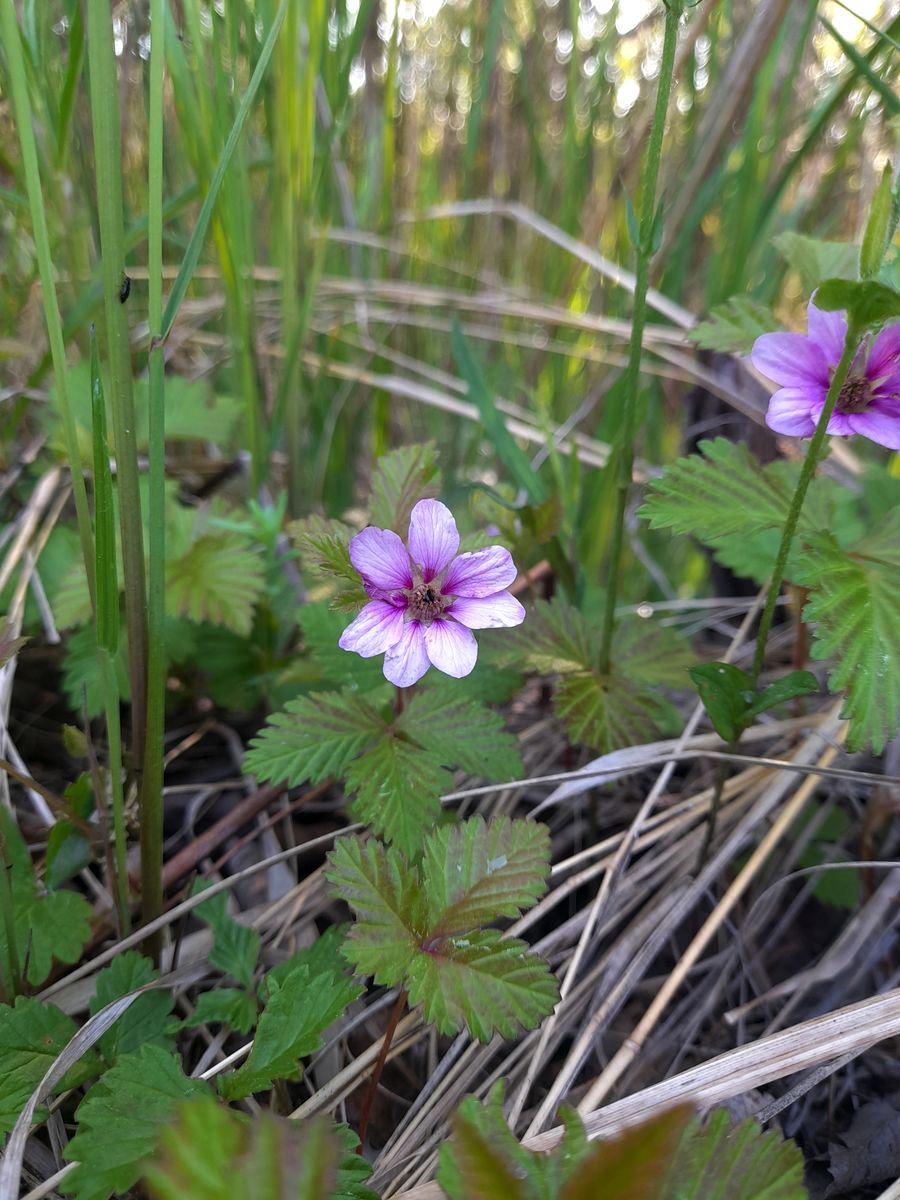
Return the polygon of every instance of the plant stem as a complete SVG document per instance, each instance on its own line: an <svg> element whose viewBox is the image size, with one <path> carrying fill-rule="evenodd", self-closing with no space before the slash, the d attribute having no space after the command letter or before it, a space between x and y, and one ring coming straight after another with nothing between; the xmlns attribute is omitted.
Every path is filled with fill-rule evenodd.
<svg viewBox="0 0 900 1200"><path fill-rule="evenodd" d="M120 938L127 936L131 931L130 906L128 891L127 848L127 831L125 826L120 711L120 700L114 665L108 651L101 646L98 650L98 663L102 690L105 702L114 838L115 858L115 881L118 915L118 933ZM98 807L103 801L101 796L97 796Z"/></svg>
<svg viewBox="0 0 900 1200"><path fill-rule="evenodd" d="M151 33L149 99L148 198L148 296L150 344L149 357L148 644L152 649L148 661L146 738L140 796L142 921L147 925L162 913L163 768L166 659L164 651L165 594L165 457L164 348L160 340L162 321L163 137L165 27L164 0L150 0ZM162 941L158 933L143 946L148 956L157 961Z"/></svg>
<svg viewBox="0 0 900 1200"><path fill-rule="evenodd" d="M126 618L132 703L132 751L136 770L142 765L145 724L147 644L144 557L127 309L118 296L125 269L120 113L110 0L87 0L87 20L91 113L94 145L106 335L111 387L111 407L116 456Z"/></svg>
<svg viewBox="0 0 900 1200"><path fill-rule="evenodd" d="M666 5L664 39L655 108L641 182L641 210L636 260L635 284L629 357L625 375L623 421L617 457L616 505L614 514L599 662L600 671L605 674L609 671L620 580L627 502L633 474L634 442L643 336L647 308L646 301L656 219L656 194L668 104L673 78L681 4L670 0Z"/></svg>
<svg viewBox="0 0 900 1200"><path fill-rule="evenodd" d="M785 523L758 631L754 657L750 673L755 687L763 666L767 641L780 591L789 554L809 485L813 477L830 419L854 358L860 338L852 323L848 323L843 351L830 383L825 402L807 451Z"/></svg>
<svg viewBox="0 0 900 1200"><path fill-rule="evenodd" d="M364 1098L361 1112L358 1132L359 1138L358 1150L361 1155L364 1151L365 1137L378 1085L396 1029L407 1002L407 992L401 988L391 1011L379 1054L372 1071Z"/></svg>
<svg viewBox="0 0 900 1200"><path fill-rule="evenodd" d="M10 877L11 869L3 822L6 818L6 813L0 813L0 909L8 951L10 978L8 982L0 969L0 989L4 993L3 1002L12 1003L21 988L21 976L15 932L15 923L14 904Z"/></svg>

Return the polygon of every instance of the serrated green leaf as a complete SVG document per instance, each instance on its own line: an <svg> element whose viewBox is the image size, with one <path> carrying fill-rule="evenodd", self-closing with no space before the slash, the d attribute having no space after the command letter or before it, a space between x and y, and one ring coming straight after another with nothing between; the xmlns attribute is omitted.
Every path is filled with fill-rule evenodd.
<svg viewBox="0 0 900 1200"><path fill-rule="evenodd" d="M261 595L265 580L263 561L248 539L237 533L202 533L179 558L166 563L166 592L167 606L171 612L197 622L204 621L224 626L241 635L248 635L252 625L254 608Z"/></svg>
<svg viewBox="0 0 900 1200"><path fill-rule="evenodd" d="M413 695L397 723L398 727L445 765L453 765L473 775L497 782L521 777L523 766L514 736L505 731L502 716L478 704L458 699L448 703L446 696L440 692L427 690Z"/></svg>
<svg viewBox="0 0 900 1200"><path fill-rule="evenodd" d="M285 781L289 786L296 786L306 780L319 783L330 775L343 773L354 758L369 746L386 726L382 717L373 706L355 695L344 693L320 693L290 701L284 712L271 716L267 725L252 741L243 767L261 780Z"/></svg>
<svg viewBox="0 0 900 1200"><path fill-rule="evenodd" d="M393 985L400 983L417 951L418 943L427 928L426 904L417 872L411 869L398 851L375 840L364 842L358 838L342 837L329 856L327 875L332 893L342 898L355 911L356 919L344 943L343 952L359 974L373 976L378 984Z"/></svg>
<svg viewBox="0 0 900 1200"><path fill-rule="evenodd" d="M197 906L195 913L200 919L208 923L213 933L214 946L209 956L210 963L235 979L246 988L251 987L260 947L260 936L257 930L236 921L227 913L227 895L222 892Z"/></svg>
<svg viewBox="0 0 900 1200"><path fill-rule="evenodd" d="M393 843L406 854L412 854L440 817L440 794L451 789L452 777L435 754L391 731L386 731L370 749L344 769L344 780L348 791L356 793L350 805L351 815L357 820L371 824L374 831Z"/></svg>
<svg viewBox="0 0 900 1200"><path fill-rule="evenodd" d="M194 1011L188 1018L178 1024L177 1029L192 1028L211 1023L227 1025L236 1032L245 1034L255 1025L257 1017L257 1006L252 995L241 990L229 988L221 988L200 993Z"/></svg>
<svg viewBox="0 0 900 1200"><path fill-rule="evenodd" d="M67 636L62 666L63 674L63 689L71 709L80 716L86 703L88 718L94 718L103 711L103 695L100 682L95 632L92 624L83 626ZM122 636L114 660L119 694L126 703L130 697L130 686L128 672L126 639Z"/></svg>
<svg viewBox="0 0 900 1200"><path fill-rule="evenodd" d="M355 531L343 522L314 515L307 518L295 521L288 526L287 532L299 549L303 565L321 577L337 581L340 586L334 605L342 610L354 610L365 604L368 598L362 586L360 578L349 558L349 543Z"/></svg>
<svg viewBox="0 0 900 1200"><path fill-rule="evenodd" d="M38 987L48 978L54 961L70 964L79 961L83 949L90 937L90 905L82 895L73 891L61 890L42 894L35 891L16 894L14 901L14 925L20 965L27 963L26 978L33 987ZM0 921L0 956L8 979L8 954L5 923Z"/></svg>
<svg viewBox="0 0 900 1200"><path fill-rule="evenodd" d="M544 960L532 953L524 941L503 937L498 930L477 930L462 936L444 936L427 942L427 949L415 956L407 971L407 987L411 1006L421 1004L426 1019L444 1033L454 1033L464 1024L475 1039L487 1042L497 1032L506 1037L514 1037L520 1028L531 1029L552 1011L559 998L558 984Z"/></svg>
<svg viewBox="0 0 900 1200"><path fill-rule="evenodd" d="M487 924L500 917L515 918L532 906L545 891L550 858L549 830L537 822L499 818L487 823L478 815L461 824L438 829L427 839L422 861L423 892L427 899L429 931L450 934Z"/></svg>
<svg viewBox="0 0 900 1200"><path fill-rule="evenodd" d="M637 1200L659 1200L660 1180L670 1166L691 1113L688 1106L678 1106L659 1114L613 1137L596 1142L568 1176L559 1194L560 1200L594 1200L600 1194ZM697 1191L695 1200L702 1194L706 1200L713 1198L707 1191Z"/></svg>
<svg viewBox="0 0 900 1200"><path fill-rule="evenodd" d="M77 1031L74 1021L54 1005L43 1003L33 998L19 996L13 1006L0 1005L0 1135L12 1128L22 1109L49 1068ZM90 1076L97 1068L96 1054L88 1053L54 1090L59 1091L76 1086Z"/></svg>
<svg viewBox="0 0 900 1200"><path fill-rule="evenodd" d="M340 1016L362 990L348 975L329 972L313 975L305 965L295 969L281 980L269 982L267 1002L259 1018L251 1052L245 1064L236 1071L219 1078L221 1091L227 1099L234 1100L269 1088L275 1079L293 1079L298 1077L300 1059L319 1049L323 1031Z"/></svg>
<svg viewBox="0 0 900 1200"><path fill-rule="evenodd" d="M854 553L842 551L831 536L823 533L810 542L799 566L798 581L811 589L803 617L814 625L813 658L837 660L828 680L831 691L847 690L847 699L842 714L851 723L847 746L854 751L870 745L877 754L900 727L900 564L895 559L896 521L885 523L890 535L886 545L885 530L860 543Z"/></svg>
<svg viewBox="0 0 900 1200"><path fill-rule="evenodd" d="M381 659L368 658L340 649L339 640L348 623L346 616L324 602L307 603L299 609L297 619L302 631L305 645L314 664L318 669L322 683L343 688L351 688L361 693L367 693L378 687L387 686L383 675Z"/></svg>
<svg viewBox="0 0 900 1200"><path fill-rule="evenodd" d="M565 675L557 683L554 696L554 711L565 726L571 741L605 752L651 740L672 725L673 710L656 691L635 684L614 670L610 675L583 673Z"/></svg>
<svg viewBox="0 0 900 1200"><path fill-rule="evenodd" d="M382 455L378 460L372 475L370 506L370 523L377 527L394 530L405 539L412 509L418 500L429 495L436 495L440 490L440 475L434 442L404 446Z"/></svg>
<svg viewBox="0 0 900 1200"><path fill-rule="evenodd" d="M713 1112L704 1124L695 1119L686 1130L664 1182L660 1200L695 1200L702 1195L705 1200L805 1200L807 1193L803 1183L804 1164L802 1155L795 1143L784 1141L776 1131L764 1132L752 1118L734 1126L728 1111L719 1109Z"/></svg>
<svg viewBox="0 0 900 1200"><path fill-rule="evenodd" d="M525 1180L516 1171L493 1141L472 1124L456 1120L453 1129L453 1160L458 1176L459 1196L469 1200L484 1200L505 1197L509 1200L527 1200L530 1191Z"/></svg>
<svg viewBox="0 0 900 1200"><path fill-rule="evenodd" d="M208 1093L208 1084L187 1078L173 1055L156 1046L145 1046L140 1052L123 1056L90 1090L76 1111L77 1132L64 1151L65 1158L79 1164L59 1186L61 1190L82 1200L106 1200L111 1195L125 1193L140 1179L149 1157L154 1152L160 1128L173 1114L179 1100Z"/></svg>
<svg viewBox="0 0 900 1200"><path fill-rule="evenodd" d="M99 1048L109 1063L121 1056L138 1050L144 1045L156 1045L171 1049L171 1041L167 1029L173 1004L173 994L167 989L157 989L140 996L100 1039ZM92 1015L116 999L126 995L157 979L159 975L146 957L135 951L127 951L114 959L97 977L96 989L90 1003L90 1011Z"/></svg>
<svg viewBox="0 0 900 1200"><path fill-rule="evenodd" d="M325 932L316 937L312 945L298 950L287 960L275 966L268 971L261 982L260 990L265 999L267 986L273 981L282 984L287 975L300 968L306 968L311 975L332 973L341 974L347 970L347 960L343 952L344 939L349 929L349 924L330 925Z"/></svg>
<svg viewBox="0 0 900 1200"><path fill-rule="evenodd" d="M810 293L816 289L823 280L836 276L846 279L854 279L857 273L858 251L854 243L825 241L789 231L776 236L772 241L789 266L799 274L804 292Z"/></svg>
<svg viewBox="0 0 900 1200"><path fill-rule="evenodd" d="M781 328L769 307L738 294L711 309L708 318L694 326L689 333L690 339L702 348L727 353L749 354L756 339L763 334Z"/></svg>

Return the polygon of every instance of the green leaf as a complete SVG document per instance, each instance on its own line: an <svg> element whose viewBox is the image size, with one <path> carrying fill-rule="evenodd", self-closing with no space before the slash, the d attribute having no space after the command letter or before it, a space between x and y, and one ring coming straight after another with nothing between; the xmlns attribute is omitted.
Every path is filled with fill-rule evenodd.
<svg viewBox="0 0 900 1200"><path fill-rule="evenodd" d="M179 1100L208 1093L208 1084L186 1078L174 1056L155 1046L145 1046L137 1053L124 1056L92 1087L76 1111L77 1133L64 1150L64 1157L79 1164L60 1185L61 1190L83 1200L106 1200L111 1195L125 1193L139 1181L149 1158L154 1152L160 1128L173 1115Z"/></svg>
<svg viewBox="0 0 900 1200"><path fill-rule="evenodd" d="M399 728L446 765L452 765L494 783L521 777L523 767L515 737L505 730L502 716L478 704L463 700L448 700L446 694L436 690L426 690L413 695L397 723Z"/></svg>
<svg viewBox="0 0 900 1200"><path fill-rule="evenodd" d="M209 956L210 963L232 977L246 988L251 988L260 946L260 936L257 930L236 921L227 913L227 894L221 892L199 905L195 911L197 916L209 925L213 933L214 946Z"/></svg>
<svg viewBox="0 0 900 1200"><path fill-rule="evenodd" d="M220 1088L226 1099L233 1100L268 1089L275 1079L296 1079L299 1075L299 1060L319 1049L323 1031L339 1017L363 989L347 975L329 972L313 975L306 965L295 969L281 980L269 980L267 1002L259 1019L251 1051L246 1063L236 1071L220 1078Z"/></svg>
<svg viewBox="0 0 900 1200"><path fill-rule="evenodd" d="M427 949L416 955L407 972L407 988L411 1005L422 1005L425 1018L443 1033L454 1033L464 1024L475 1039L488 1043L496 1032L505 1037L514 1037L520 1028L531 1029L552 1011L559 998L558 984L544 960L531 952L523 940L502 937L498 930L480 930L463 935L445 936L427 942Z"/></svg>
<svg viewBox="0 0 900 1200"><path fill-rule="evenodd" d="M427 930L426 904L418 874L395 848L385 846L375 839L364 842L359 838L341 837L328 858L327 876L332 893L343 899L355 911L356 919L344 945L344 953L359 974L374 977L376 983L390 986L401 983L418 950L418 943Z"/></svg>
<svg viewBox="0 0 900 1200"><path fill-rule="evenodd" d="M377 527L394 530L405 539L412 509L419 499L440 492L440 476L435 445L430 442L423 444L413 444L401 447L381 456L378 460L372 476L370 507L370 522Z"/></svg>
<svg viewBox="0 0 900 1200"><path fill-rule="evenodd" d="M708 318L694 326L689 332L690 339L702 348L727 353L748 354L759 335L781 328L769 307L738 294L711 309Z"/></svg>
<svg viewBox="0 0 900 1200"><path fill-rule="evenodd" d="M799 696L819 692L819 685L817 679L810 671L796 670L788 673L765 688L751 706L747 716L751 718L778 705L789 701Z"/></svg>
<svg viewBox="0 0 900 1200"><path fill-rule="evenodd" d="M86 703L88 718L95 718L103 712L103 696L100 681L94 626L86 625L69 635L65 642L65 652L62 665L63 675L63 689L71 709L80 716ZM114 661L119 693L123 701L127 702L130 697L130 686L128 674L126 640L122 636Z"/></svg>
<svg viewBox="0 0 900 1200"><path fill-rule="evenodd" d="M880 270L892 236L892 212L894 205L892 185L893 167L889 160L885 166L873 199L863 236L860 251L860 276L864 279L875 277Z"/></svg>
<svg viewBox="0 0 900 1200"><path fill-rule="evenodd" d="M751 678L747 673L731 664L723 662L711 662L691 668L689 673L696 686L700 698L714 728L723 740L730 743L737 740L749 722L748 714L757 695Z"/></svg>
<svg viewBox="0 0 900 1200"><path fill-rule="evenodd" d="M816 306L827 311L846 310L851 327L855 327L859 334L900 317L900 293L892 287L872 279L861 281L849 281L841 279L829 279L820 286L816 293Z"/></svg>
<svg viewBox="0 0 900 1200"><path fill-rule="evenodd" d="M842 715L851 722L847 748L854 751L869 745L878 754L900 727L900 554L898 550L898 521L896 517L858 544L854 552L842 551L829 533L812 538L800 563L797 581L811 589L803 617L815 626L812 656L819 660L833 657L836 661L828 679L831 691L847 690L847 698Z"/></svg>
<svg viewBox="0 0 900 1200"><path fill-rule="evenodd" d="M686 1105L669 1109L613 1137L596 1142L572 1170L559 1194L561 1200L594 1200L599 1195L626 1197L630 1200L659 1200L660 1179L672 1161L691 1111ZM712 1200L712 1193L698 1189L694 1199Z"/></svg>
<svg viewBox="0 0 900 1200"><path fill-rule="evenodd" d="M324 602L311 602L301 607L297 616L306 647L324 685L343 688L351 688L361 693L367 693L378 687L386 686L380 658L368 658L340 649L339 640L348 623L347 617Z"/></svg>
<svg viewBox="0 0 900 1200"><path fill-rule="evenodd" d="M167 1028L174 998L169 989L157 989L138 998L103 1036L99 1043L100 1049L107 1061L112 1062L123 1055L137 1051L144 1045L156 1045L171 1049ZM126 995L159 978L159 974L146 957L134 950L117 956L97 977L96 989L90 1003L90 1011L93 1015L116 999Z"/></svg>
<svg viewBox="0 0 900 1200"><path fill-rule="evenodd" d="M48 978L54 961L71 964L79 961L83 949L90 937L90 905L80 893L64 890L40 893L33 884L31 888L17 890L14 896L14 925L19 963L27 965L26 979L34 987L39 987ZM3 971L8 979L8 952L5 923L0 921L0 959L3 963Z"/></svg>
<svg viewBox="0 0 900 1200"><path fill-rule="evenodd" d="M205 621L224 626L239 634L248 635L251 629L254 608L261 595L264 584L264 569L261 556L242 534L228 532L201 534L183 554L168 563L166 568L167 608L171 612L198 622Z"/></svg>
<svg viewBox="0 0 900 1200"><path fill-rule="evenodd" d="M0 1135L12 1128L22 1109L49 1068L77 1031L74 1021L54 1005L42 1003L34 998L19 996L13 1006L0 1005ZM61 1091L76 1086L90 1076L97 1068L97 1057L91 1053L81 1059L54 1090Z"/></svg>
<svg viewBox="0 0 900 1200"><path fill-rule="evenodd" d="M173 1120L161 1133L158 1153L144 1174L151 1194L159 1200L233 1200L250 1196L255 1200L333 1200L342 1195L375 1196L366 1188L348 1192L348 1182L367 1177L371 1169L359 1155L352 1155L359 1162L349 1163L345 1136L324 1116L304 1123L289 1121L264 1112L252 1120L206 1096L179 1104Z"/></svg>
<svg viewBox="0 0 900 1200"><path fill-rule="evenodd" d="M337 974L345 972L347 967L347 960L343 952L344 939L349 929L349 924L330 925L324 933L319 935L312 944L297 951L288 959L270 969L262 980L261 991L265 991L271 981L283 982L287 975L300 968L307 968L311 975L332 973Z"/></svg>
<svg viewBox="0 0 900 1200"><path fill-rule="evenodd" d="M165 388L166 408L165 436L167 443L196 441L211 442L225 451L235 445L243 412L243 405L237 397L212 393L207 379L191 380L180 374L171 373L167 375ZM135 379L136 440L139 451L147 449L149 442L149 390L147 377Z"/></svg>
<svg viewBox="0 0 900 1200"><path fill-rule="evenodd" d="M696 1200L701 1196L710 1200L805 1200L807 1193L803 1183L804 1166L802 1154L794 1143L783 1140L777 1132L763 1132L752 1118L733 1126L729 1112L721 1109L713 1112L704 1124L695 1119L684 1133L658 1200Z"/></svg>
<svg viewBox="0 0 900 1200"><path fill-rule="evenodd" d="M427 899L429 931L449 934L489 923L500 917L516 918L533 905L545 891L550 859L549 829L536 822L498 818L487 824L479 815L459 825L437 829L427 841L422 862L423 892Z"/></svg>
<svg viewBox="0 0 900 1200"><path fill-rule="evenodd" d="M344 693L319 693L290 702L283 713L272 715L266 727L252 740L243 767L262 781L283 781L295 787L306 780L321 782L329 776L343 774L353 759L370 745L385 727L385 722L373 706L352 694Z"/></svg>
<svg viewBox="0 0 900 1200"><path fill-rule="evenodd" d="M199 996L193 1013L178 1025L178 1029L197 1027L208 1023L225 1024L237 1033L245 1034L255 1025L257 1018L257 1007L253 996L241 990L228 988L219 988L214 990L202 992Z"/></svg>
<svg viewBox="0 0 900 1200"><path fill-rule="evenodd" d="M299 549L303 564L317 576L338 582L338 592L332 600L333 606L343 611L356 611L368 600L359 575L349 559L349 543L355 532L343 522L315 515L304 519L295 521L288 526L287 532Z"/></svg>
<svg viewBox="0 0 900 1200"><path fill-rule="evenodd" d="M781 234L772 240L789 266L799 274L804 292L811 293L827 278L837 276L846 279L856 279L858 256L857 248L853 243L824 241L790 231Z"/></svg>
<svg viewBox="0 0 900 1200"><path fill-rule="evenodd" d="M351 763L344 771L345 784L349 792L357 792L349 808L354 819L371 824L374 831L395 844L405 853L412 854L440 818L439 794L450 790L453 778L442 766L438 757L394 730L386 730L372 748Z"/></svg>

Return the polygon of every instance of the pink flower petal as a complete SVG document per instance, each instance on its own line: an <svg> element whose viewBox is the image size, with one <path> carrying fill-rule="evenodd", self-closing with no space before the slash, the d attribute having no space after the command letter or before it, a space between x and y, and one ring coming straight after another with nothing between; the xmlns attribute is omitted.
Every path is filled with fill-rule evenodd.
<svg viewBox="0 0 900 1200"><path fill-rule="evenodd" d="M383 668L384 676L398 687L408 687L418 681L429 668L430 662L426 650L423 624L416 621L410 621L405 624L399 640L385 657Z"/></svg>
<svg viewBox="0 0 900 1200"><path fill-rule="evenodd" d="M366 605L352 623L347 627L339 640L339 645L342 649L355 652L366 658L386 652L397 643L403 632L403 608L396 607L382 600L376 600Z"/></svg>
<svg viewBox="0 0 900 1200"><path fill-rule="evenodd" d="M865 374L871 381L878 381L896 375L900 378L900 323L896 323L882 330L875 339L869 354Z"/></svg>
<svg viewBox="0 0 900 1200"><path fill-rule="evenodd" d="M782 388L773 394L770 400L766 416L766 424L775 431L789 436L808 437L814 432L816 420L823 406L821 397L810 397L810 388Z"/></svg>
<svg viewBox="0 0 900 1200"><path fill-rule="evenodd" d="M422 567L424 581L429 582L449 564L459 548L459 535L455 521L449 509L439 501L426 499L418 502L413 509L410 518L408 541L409 554L413 561Z"/></svg>
<svg viewBox="0 0 900 1200"><path fill-rule="evenodd" d="M900 414L882 409L873 405L864 412L856 414L848 414L848 419L855 433L892 450L900 450Z"/></svg>
<svg viewBox="0 0 900 1200"><path fill-rule="evenodd" d="M813 300L809 301L807 314L808 332L809 338L821 347L828 365L837 365L843 351L847 327L845 311L830 312L817 308Z"/></svg>
<svg viewBox="0 0 900 1200"><path fill-rule="evenodd" d="M472 633L461 625L448 620L437 620L425 629L425 645L428 656L432 664L447 675L458 678L468 675L474 667L477 657L477 644Z"/></svg>
<svg viewBox="0 0 900 1200"><path fill-rule="evenodd" d="M503 591L485 597L477 598L457 597L445 612L463 625L471 629L477 629L499 627L512 627L521 624L525 617L525 609L509 592Z"/></svg>
<svg viewBox="0 0 900 1200"><path fill-rule="evenodd" d="M518 573L508 550L494 545L485 549L460 555L451 564L442 587L442 594L469 597L484 597L503 590L515 580Z"/></svg>
<svg viewBox="0 0 900 1200"><path fill-rule="evenodd" d="M366 588L387 591L413 586L409 557L402 541L396 533L370 526L354 537L350 542L349 551L351 562L363 578Z"/></svg>
<svg viewBox="0 0 900 1200"><path fill-rule="evenodd" d="M804 335L793 333L767 333L757 338L751 352L751 361L758 371L776 383L790 386L826 390L829 382L828 363L823 349L815 342Z"/></svg>

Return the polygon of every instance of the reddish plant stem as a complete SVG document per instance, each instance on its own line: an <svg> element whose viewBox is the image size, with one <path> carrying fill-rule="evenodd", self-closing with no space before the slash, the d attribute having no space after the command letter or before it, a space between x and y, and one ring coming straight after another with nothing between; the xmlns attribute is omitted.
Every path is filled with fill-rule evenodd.
<svg viewBox="0 0 900 1200"><path fill-rule="evenodd" d="M358 1153L364 1153L365 1138L378 1085L396 1029L407 1002L407 992L401 988L390 1015L379 1054L374 1066L363 1101L358 1130L359 1140Z"/></svg>

